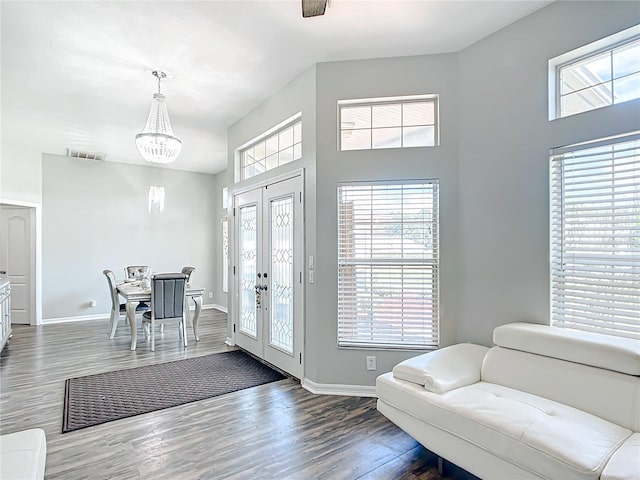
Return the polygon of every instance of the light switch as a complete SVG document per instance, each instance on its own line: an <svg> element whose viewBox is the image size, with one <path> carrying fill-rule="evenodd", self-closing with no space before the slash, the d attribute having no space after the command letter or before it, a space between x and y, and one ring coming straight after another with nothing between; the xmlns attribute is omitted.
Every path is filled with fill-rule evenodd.
<svg viewBox="0 0 640 480"><path fill-rule="evenodd" d="M309 270L314 270L314 256L309 256L308 266Z"/></svg>

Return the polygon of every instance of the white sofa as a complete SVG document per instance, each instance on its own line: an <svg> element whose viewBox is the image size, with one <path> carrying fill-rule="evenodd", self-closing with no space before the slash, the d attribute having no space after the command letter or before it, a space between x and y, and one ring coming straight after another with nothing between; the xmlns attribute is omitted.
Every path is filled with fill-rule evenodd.
<svg viewBox="0 0 640 480"><path fill-rule="evenodd" d="M605 480L640 479L640 341L528 323L513 323L494 329L494 348L470 344L459 344L407 360L377 379L378 410L432 452L483 479L601 479Z"/></svg>
<svg viewBox="0 0 640 480"><path fill-rule="evenodd" d="M41 429L37 428L17 432L0 436L0 479L5 480L42 480L44 477L46 458L46 441L45 432Z"/></svg>

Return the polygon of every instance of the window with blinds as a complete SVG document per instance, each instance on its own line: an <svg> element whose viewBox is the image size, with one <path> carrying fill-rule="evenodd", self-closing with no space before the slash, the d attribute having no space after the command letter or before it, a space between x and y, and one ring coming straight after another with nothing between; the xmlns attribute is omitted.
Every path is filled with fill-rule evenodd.
<svg viewBox="0 0 640 480"><path fill-rule="evenodd" d="M550 163L551 173L551 317L554 325L640 339L640 131L632 134L553 150Z"/></svg>
<svg viewBox="0 0 640 480"><path fill-rule="evenodd" d="M439 343L438 272L438 180L396 183L352 183L338 185L338 346L390 348L437 348Z"/></svg>

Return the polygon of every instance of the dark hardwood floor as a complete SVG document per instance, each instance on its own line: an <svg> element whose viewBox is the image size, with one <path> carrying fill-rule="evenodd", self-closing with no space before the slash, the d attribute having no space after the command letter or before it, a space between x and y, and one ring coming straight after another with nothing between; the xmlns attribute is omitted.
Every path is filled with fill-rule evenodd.
<svg viewBox="0 0 640 480"><path fill-rule="evenodd" d="M68 378L227 351L226 339L226 315L216 310L202 310L200 340L197 344L190 333L188 348L183 348L173 324L167 325L163 336L157 335L155 353L149 350L143 339L134 353L129 350L129 326L121 319L115 339L109 341L107 320L79 322L34 327L15 325L12 340L0 358L0 434L36 427L44 428L47 436L46 479L247 479L439 479L434 456L376 411L374 399L364 398L314 395L303 389L296 381L289 379L189 404L61 434L64 382Z"/></svg>

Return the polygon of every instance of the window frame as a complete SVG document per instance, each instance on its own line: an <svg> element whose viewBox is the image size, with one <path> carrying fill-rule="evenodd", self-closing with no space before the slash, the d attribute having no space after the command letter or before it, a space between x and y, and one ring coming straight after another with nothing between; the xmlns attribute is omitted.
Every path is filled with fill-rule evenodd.
<svg viewBox="0 0 640 480"><path fill-rule="evenodd" d="M549 93L549 121L569 117L638 99L639 97L616 103L613 97L611 103L580 112L563 115L561 104L562 96L561 71L565 68L606 53L610 53L623 46L640 40L640 24L608 36L550 59L548 63ZM600 85L607 83L613 84L615 80L613 76L609 81L600 83ZM640 71L625 75L628 76L640 73ZM581 88L570 93L579 92ZM591 88L595 85L586 88Z"/></svg>
<svg viewBox="0 0 640 480"><path fill-rule="evenodd" d="M430 179L387 181L362 181L340 182L337 186L337 300L337 347L347 349L407 350L434 350L440 347L440 259L439 178ZM341 314L342 283L341 274L344 266L376 266L381 264L389 264L403 267L412 266L426 266L431 274L431 310L423 318L429 321L425 328L430 329L430 333L424 333L424 337L431 335L434 340L430 342L417 343L403 342L397 343L354 340L356 336L343 337L340 330L356 323L353 319L342 319ZM357 258L344 259L341 252L342 230L344 222L340 219L343 208L341 201L341 189L347 187L365 187L369 186L392 187L410 187L414 185L431 185L424 190L431 192L431 210L432 220L430 224L432 233L432 258L416 259L398 258L371 258L359 263ZM412 322L406 322L403 318L401 322L403 326L412 326ZM375 210L375 205L371 204L371 211ZM351 298L357 298L356 294ZM401 238L406 238L403 234Z"/></svg>
<svg viewBox="0 0 640 480"><path fill-rule="evenodd" d="M302 159L303 157L303 135L302 112L298 112L240 146L235 151L235 182L241 182L253 178L280 167ZM274 137L277 138L280 133L293 126L295 133L295 125L300 125L300 142L295 142L295 134L291 147L295 149L296 145L300 144L300 157L296 158L294 153L292 160L281 164L278 160L278 165L267 169L265 164L265 171L246 177L244 175L245 168L251 165L244 165L244 160L246 152L260 143ZM278 148L277 154L279 155L281 151L286 150ZM251 164L259 163L257 160ZM260 160L266 160L266 157Z"/></svg>
<svg viewBox="0 0 640 480"><path fill-rule="evenodd" d="M440 146L439 94L419 94L421 95L398 96L339 100L337 103L337 148L338 152L366 151L388 149L423 148L431 148ZM417 125L420 126L434 126L434 145L405 146L373 148L373 139L371 139L369 148L355 149L343 149L342 146L343 131L368 130L372 132L377 129L384 128L405 128L402 119L402 110L400 124L392 127L375 127L371 126L367 129L344 129L342 125L342 109L345 107L371 107L375 106L401 104L401 110L404 105L414 103L433 103L434 109L434 124ZM403 142L403 136L401 135L401 142ZM414 125L408 125L409 128Z"/></svg>

